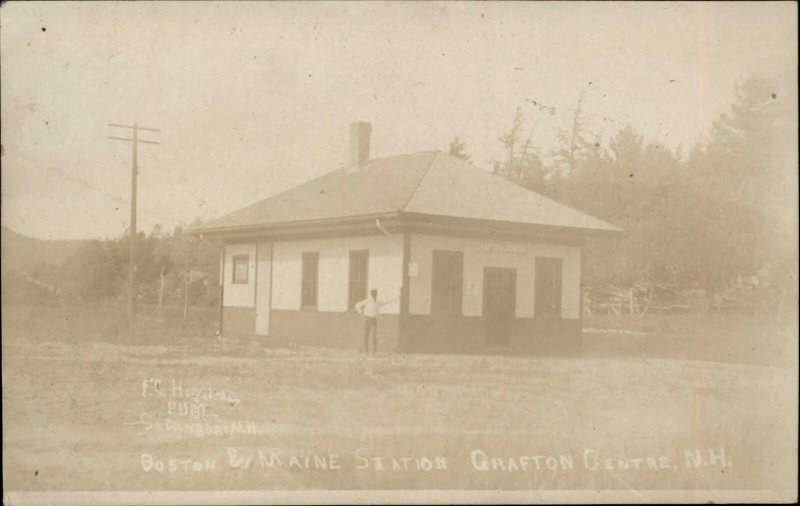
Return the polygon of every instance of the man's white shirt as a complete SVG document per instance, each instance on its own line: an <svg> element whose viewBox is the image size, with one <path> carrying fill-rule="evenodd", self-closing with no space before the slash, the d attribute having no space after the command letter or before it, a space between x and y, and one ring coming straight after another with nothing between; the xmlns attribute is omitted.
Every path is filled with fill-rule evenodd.
<svg viewBox="0 0 800 506"><path fill-rule="evenodd" d="M381 307L391 303L392 301L388 301L380 302L375 300L371 297L358 302L355 306L356 311L366 317L371 318L375 318L379 315Z"/></svg>

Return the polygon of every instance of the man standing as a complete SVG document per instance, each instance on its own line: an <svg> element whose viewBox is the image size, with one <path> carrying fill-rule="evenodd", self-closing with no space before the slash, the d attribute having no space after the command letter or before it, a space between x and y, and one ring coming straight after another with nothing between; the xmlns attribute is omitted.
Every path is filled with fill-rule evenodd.
<svg viewBox="0 0 800 506"><path fill-rule="evenodd" d="M369 338L372 333L373 353L377 353L377 317L380 312L380 308L385 305L389 304L395 300L379 302L377 299L378 293L376 289L372 289L369 296L355 305L356 311L364 317L364 345L365 353L369 354Z"/></svg>

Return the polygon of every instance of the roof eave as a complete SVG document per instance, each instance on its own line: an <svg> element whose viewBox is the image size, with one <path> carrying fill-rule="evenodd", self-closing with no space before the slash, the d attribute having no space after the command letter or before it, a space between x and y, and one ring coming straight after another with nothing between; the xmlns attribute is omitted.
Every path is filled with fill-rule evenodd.
<svg viewBox="0 0 800 506"><path fill-rule="evenodd" d="M426 222L435 223L441 226L446 226L450 224L457 226L471 225L494 229L498 228L525 233L534 233L538 232L575 235L614 238L618 238L627 235L624 231L610 224L608 229L564 226L492 220L424 214L420 213L402 213L400 217L416 222Z"/></svg>
<svg viewBox="0 0 800 506"><path fill-rule="evenodd" d="M374 214L325 219L224 227L196 227L189 230L191 234L223 239L275 234L325 232L328 236L338 229L345 235L356 227L373 227L375 220L385 220L385 225L394 227L413 227L417 231L448 231L452 232L483 229L504 233L527 235L564 236L594 238L620 238L628 235L618 228L610 229L571 227L490 220L414 213L391 212Z"/></svg>

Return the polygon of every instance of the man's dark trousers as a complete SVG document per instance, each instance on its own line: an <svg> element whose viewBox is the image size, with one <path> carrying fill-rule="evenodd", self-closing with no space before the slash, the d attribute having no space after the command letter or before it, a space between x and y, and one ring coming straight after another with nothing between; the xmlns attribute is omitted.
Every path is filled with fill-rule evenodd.
<svg viewBox="0 0 800 506"><path fill-rule="evenodd" d="M372 335L373 349L373 353L377 353L377 318L366 317L364 320L364 343L365 351L368 355L369 351L369 339L371 333Z"/></svg>

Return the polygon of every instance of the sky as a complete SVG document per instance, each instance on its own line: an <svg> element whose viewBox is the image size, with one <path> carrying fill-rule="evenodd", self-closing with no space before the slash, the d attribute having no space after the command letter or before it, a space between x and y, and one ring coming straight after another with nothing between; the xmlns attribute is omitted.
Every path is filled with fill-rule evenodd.
<svg viewBox="0 0 800 506"><path fill-rule="evenodd" d="M734 84L754 73L772 79L785 106L797 112L797 7L795 3L512 3L110 2L106 3L10 2L0 8L2 139L2 224L18 232L44 239L119 237L129 224L131 145L107 137L128 135L108 123L137 124L161 130L140 135L160 145L139 145L139 229L149 233L157 223L166 228L221 216L342 166L347 161L349 124L358 120L372 123L372 158L448 147L455 135L464 140L475 164L484 169L503 154L498 137L509 127L517 107L522 106L533 141L543 153L554 146L556 129L569 127L579 95L584 113L604 139L629 122L651 141L688 151L713 120L731 106Z"/></svg>

